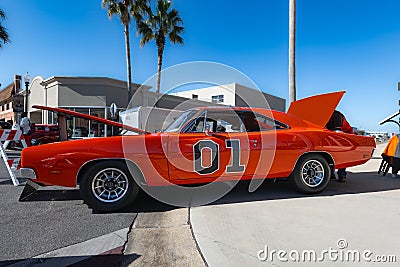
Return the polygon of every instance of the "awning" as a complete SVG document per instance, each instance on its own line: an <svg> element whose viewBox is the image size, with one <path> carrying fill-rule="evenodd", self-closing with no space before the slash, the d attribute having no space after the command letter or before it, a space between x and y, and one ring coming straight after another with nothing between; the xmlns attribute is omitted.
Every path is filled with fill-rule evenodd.
<svg viewBox="0 0 400 267"><path fill-rule="evenodd" d="M386 118L379 123L381 125L382 125L388 122L391 122L396 123L400 128L400 124L399 121L393 120L393 118L394 118L400 114L400 111L399 111L395 113Z"/></svg>

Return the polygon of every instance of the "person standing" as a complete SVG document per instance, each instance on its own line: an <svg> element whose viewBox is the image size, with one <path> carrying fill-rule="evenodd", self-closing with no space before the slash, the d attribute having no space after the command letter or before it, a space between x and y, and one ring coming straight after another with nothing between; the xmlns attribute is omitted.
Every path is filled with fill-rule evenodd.
<svg viewBox="0 0 400 267"><path fill-rule="evenodd" d="M27 115L27 112L23 112L21 115L20 128L22 132L25 137L25 139L27 146L31 146L30 138L31 132L32 134L31 128L31 124L30 120Z"/></svg>
<svg viewBox="0 0 400 267"><path fill-rule="evenodd" d="M350 125L347 121L344 115L340 112L336 110L335 109L330 119L326 125L327 130L337 131L341 131L345 133L354 134L353 128ZM345 168L341 168L343 169L338 169L337 173L339 178L335 181L341 182L345 182L347 173ZM334 172L334 170L332 170L332 178L336 179Z"/></svg>
<svg viewBox="0 0 400 267"><path fill-rule="evenodd" d="M400 137L400 133L396 135L393 135L383 151L382 156L383 158L387 157L387 161L391 162L392 168L392 178L397 178L397 174L400 169L400 141L399 143Z"/></svg>

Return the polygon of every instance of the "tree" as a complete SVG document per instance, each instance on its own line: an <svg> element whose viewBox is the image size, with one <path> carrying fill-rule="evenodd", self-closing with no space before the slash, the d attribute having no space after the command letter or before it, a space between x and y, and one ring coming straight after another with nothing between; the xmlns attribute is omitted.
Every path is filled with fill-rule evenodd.
<svg viewBox="0 0 400 267"><path fill-rule="evenodd" d="M130 47L129 28L131 21L131 10L135 10L134 6L137 4L135 0L102 0L102 7L107 9L107 13L110 19L115 15L119 16L120 20L124 27L125 42L126 50L127 77L128 97L128 102L132 96L132 90L131 85L132 81L131 72L131 66Z"/></svg>
<svg viewBox="0 0 400 267"><path fill-rule="evenodd" d="M296 42L296 0L289 0L289 101L291 102L296 101L296 66L295 62L296 56L295 58Z"/></svg>
<svg viewBox="0 0 400 267"><path fill-rule="evenodd" d="M0 22L0 48L4 47L3 46L3 44L9 43L10 41L8 33L5 27L2 26L1 21ZM3 10L1 8L0 11L0 20L5 20L6 18L6 16Z"/></svg>
<svg viewBox="0 0 400 267"><path fill-rule="evenodd" d="M151 40L155 40L158 52L158 66L156 88L157 96L160 92L161 72L163 58L163 54L165 47L167 38L174 44L183 44L183 39L181 35L184 29L182 20L179 15L179 12L175 9L171 8L171 2L164 0L157 0L156 9L154 13L149 5L142 14L142 16L136 16L136 20L138 35L142 36L140 43L141 48Z"/></svg>

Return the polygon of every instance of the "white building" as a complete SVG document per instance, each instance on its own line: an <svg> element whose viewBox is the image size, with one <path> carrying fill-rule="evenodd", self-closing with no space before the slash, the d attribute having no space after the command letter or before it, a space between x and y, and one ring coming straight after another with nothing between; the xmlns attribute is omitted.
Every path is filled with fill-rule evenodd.
<svg viewBox="0 0 400 267"><path fill-rule="evenodd" d="M389 139L389 135L388 132L378 132L370 131L366 131L366 132L369 136L373 136L376 140L383 141L387 140Z"/></svg>
<svg viewBox="0 0 400 267"><path fill-rule="evenodd" d="M236 106L262 108L268 108L281 111L285 111L285 99L274 96L242 85L235 83L230 84L215 86L197 89L178 92L174 93L174 95L191 99L193 99L231 106ZM265 104L268 103L269 107Z"/></svg>

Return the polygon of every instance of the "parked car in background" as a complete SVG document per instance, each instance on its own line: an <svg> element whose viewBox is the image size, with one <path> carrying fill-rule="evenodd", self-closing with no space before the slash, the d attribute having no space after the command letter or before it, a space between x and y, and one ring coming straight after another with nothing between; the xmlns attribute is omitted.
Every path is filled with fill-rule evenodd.
<svg viewBox="0 0 400 267"><path fill-rule="evenodd" d="M33 146L44 144L55 142L59 140L59 137L60 133L59 128L57 124L32 124L31 127L32 133L31 138L31 142Z"/></svg>
<svg viewBox="0 0 400 267"><path fill-rule="evenodd" d="M31 125L31 129L32 133L30 137L31 139L31 145L34 146L51 143L59 141L59 134L60 136L59 126L56 124L38 124L32 123ZM23 146L20 141L11 141L8 147L10 149L21 149L24 147ZM18 124L13 125L15 126L9 126L11 127L5 129L18 129Z"/></svg>

